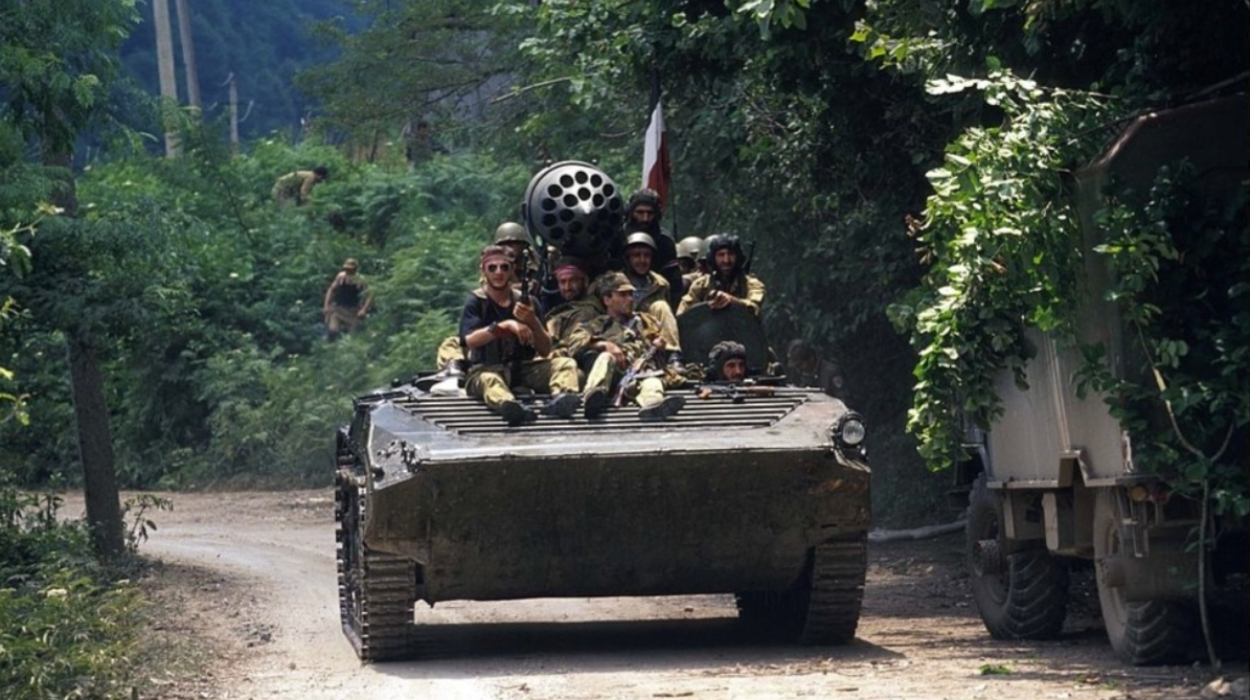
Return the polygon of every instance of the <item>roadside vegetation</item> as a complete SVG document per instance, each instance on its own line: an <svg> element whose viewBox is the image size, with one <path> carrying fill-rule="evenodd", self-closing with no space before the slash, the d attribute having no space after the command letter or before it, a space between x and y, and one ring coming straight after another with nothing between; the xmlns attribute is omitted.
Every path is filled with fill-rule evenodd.
<svg viewBox="0 0 1250 700"><path fill-rule="evenodd" d="M166 109L162 118L182 146L177 159L152 154L157 105L121 104L119 49L139 19L127 0L19 3L0 11L0 482L0 659L6 697L121 697L137 599L117 567L127 546L115 490L244 485L287 487L329 483L333 430L349 415L350 397L431 366L436 343L451 333L480 248L500 221L514 219L530 173L547 160L596 161L627 190L636 183L653 77L659 77L675 172L672 204L664 223L679 237L731 232L754 244L753 272L768 282L767 328L776 346L801 336L841 361L853 405L868 417L873 438L874 516L880 524L920 524L954 514L941 508L949 476L935 472L959 457L960 409L984 423L998 410L987 377L1027 360L1024 325L1062 329L1075 302L1065 175L1095 153L1122 120L1143 110L1245 87L1246 3L1014 1L834 0L590 3L577 0L360 2L351 22L330 20L315 29L339 57L301 73L297 84L321 106L316 125L298 143L274 136L229 149L225 124ZM1113 212L1105 223L1120 238L1105 250L1124 270L1124 300L1168 380L1153 388L1114 385L1092 355L1086 383L1119 398L1126 424L1165 402L1179 426L1146 450L1166 459L1185 451L1200 453L1179 484L1231 515L1248 511L1245 465L1218 461L1220 440L1250 423L1245 284L1226 290L1234 302L1201 319L1206 348L1176 342L1183 331L1162 321L1205 290L1166 290L1170 270L1205 259L1212 237L1246 234L1244 221L1191 216L1179 195L1161 188L1146 213ZM320 323L324 289L345 257L356 257L376 299L363 331L327 344ZM275 207L268 192L278 175L319 164L332 172L303 207ZM108 488L88 490L88 524L58 522L54 503L19 489L90 483L95 477ZM429 118L451 153L407 167L400 128L414 117ZM1224 274L1246 276L1244 256L1219 259ZM87 136L104 145L86 162L74 149ZM1194 235L1185 222L1223 220ZM16 696L12 679L33 680Z"/></svg>

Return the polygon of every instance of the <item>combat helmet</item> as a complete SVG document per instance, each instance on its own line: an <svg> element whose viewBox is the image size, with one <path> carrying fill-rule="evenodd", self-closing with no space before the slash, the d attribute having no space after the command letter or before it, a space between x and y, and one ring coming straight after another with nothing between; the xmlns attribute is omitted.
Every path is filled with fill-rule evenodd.
<svg viewBox="0 0 1250 700"><path fill-rule="evenodd" d="M698 260L703 246L703 240L696 236L690 236L683 239L676 244L676 257L694 260Z"/></svg>
<svg viewBox="0 0 1250 700"><path fill-rule="evenodd" d="M498 226L494 233L492 240L493 244L498 245L509 243L522 243L532 247L534 243L533 239L529 233L521 224L509 221L505 222Z"/></svg>
<svg viewBox="0 0 1250 700"><path fill-rule="evenodd" d="M705 242L706 248L705 261L709 269L716 270L715 258L717 251L724 249L732 250L735 254L736 262L734 270L735 274L743 269L745 263L743 250L738 236L722 233L709 237Z"/></svg>
<svg viewBox="0 0 1250 700"><path fill-rule="evenodd" d="M644 245L648 247L653 251L657 250L657 246L654 238L648 233L644 231L634 231L627 236L625 243L625 248L627 249L632 246L637 245Z"/></svg>

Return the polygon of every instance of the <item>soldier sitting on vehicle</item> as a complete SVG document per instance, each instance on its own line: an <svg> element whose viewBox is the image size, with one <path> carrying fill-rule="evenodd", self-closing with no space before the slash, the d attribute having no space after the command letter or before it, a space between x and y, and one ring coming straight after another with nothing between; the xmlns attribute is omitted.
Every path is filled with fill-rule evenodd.
<svg viewBox="0 0 1250 700"><path fill-rule="evenodd" d="M765 295L765 286L758 278L747 273L745 269L746 260L737 236L719 234L709 239L706 260L712 271L697 278L681 301L678 311L678 316L694 304L705 302L713 309L722 309L734 304L749 309L758 318Z"/></svg>
<svg viewBox="0 0 1250 700"><path fill-rule="evenodd" d="M697 277L707 271L702 261L701 251L703 244L702 238L691 236L683 239L677 243L676 248L678 266L682 276L682 287L681 292L682 296L689 291L690 286Z"/></svg>
<svg viewBox="0 0 1250 700"><path fill-rule="evenodd" d="M603 314L604 310L596 298L588 294L589 281L586 262L576 258L567 257L558 259L555 263L554 277L557 281L561 302L546 315L546 327L553 344L552 355L571 357L573 350L570 344L577 327Z"/></svg>
<svg viewBox="0 0 1250 700"><path fill-rule="evenodd" d="M835 361L821 358L818 352L808 343L801 339L794 339L788 344L785 371L789 382L794 385L821 388L827 395L847 401L846 381L840 365Z"/></svg>
<svg viewBox="0 0 1250 700"><path fill-rule="evenodd" d="M640 406L639 417L644 420L659 420L675 414L685 405L683 397L664 394L666 378L672 386L681 381L667 378L662 368L666 365L664 343L660 323L649 314L634 311L633 302L634 287L623 273L608 271L597 280L595 293L608 312L581 326L575 334L574 346L578 353L597 353L587 380L582 399L586 418L594 418L605 412L609 404L621 405L626 398L632 398ZM615 396L608 395L615 384Z"/></svg>
<svg viewBox="0 0 1250 700"><path fill-rule="evenodd" d="M741 382L747 377L747 351L745 346L735 341L721 341L714 346L709 353L708 362L705 374L706 381L729 382Z"/></svg>
<svg viewBox="0 0 1250 700"><path fill-rule="evenodd" d="M668 281L651 267L656 254L656 242L650 234L638 230L627 237L624 253L626 274L634 289L634 309L655 317L660 323L665 346L671 363L678 366L681 361L678 326L669 302L670 290Z"/></svg>
<svg viewBox="0 0 1250 700"><path fill-rule="evenodd" d="M546 358L551 349L551 339L532 305L524 303L521 295L512 284L514 260L508 248L491 244L483 249L480 258L480 270L484 279L483 285L468 296L461 315L460 345L468 350L469 369L466 390L469 395L482 399L491 410L501 415L509 425L515 426L537 418L533 410L517 401L511 389L515 386L526 386L536 391L550 391L552 397L543 408L544 414L567 418L575 413L580 403L576 365L572 359L565 357Z"/></svg>

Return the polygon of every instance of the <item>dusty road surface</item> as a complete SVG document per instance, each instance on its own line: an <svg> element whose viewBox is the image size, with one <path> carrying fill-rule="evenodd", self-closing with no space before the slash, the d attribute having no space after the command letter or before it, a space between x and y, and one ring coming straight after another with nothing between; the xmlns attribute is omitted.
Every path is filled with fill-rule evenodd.
<svg viewBox="0 0 1250 700"><path fill-rule="evenodd" d="M155 696L178 699L328 700L449 699L580 699L691 698L695 700L805 698L1040 700L1050 698L1170 700L1206 697L1245 697L1247 669L1244 656L1227 661L1222 671L1192 666L1134 669L1117 663L1104 639L1093 591L1079 586L1064 638L1048 643L1008 643L989 639L971 602L960 554L962 535L872 545L863 614L855 641L845 647L807 648L750 638L737 624L732 599L726 596L536 600L495 603L457 602L430 608L418 602L423 660L361 665L340 629L336 587L332 493L328 491L167 494L175 509L151 514L159 528L140 549L158 561L156 581L168 615L152 632L191 649L202 663L154 680Z"/></svg>

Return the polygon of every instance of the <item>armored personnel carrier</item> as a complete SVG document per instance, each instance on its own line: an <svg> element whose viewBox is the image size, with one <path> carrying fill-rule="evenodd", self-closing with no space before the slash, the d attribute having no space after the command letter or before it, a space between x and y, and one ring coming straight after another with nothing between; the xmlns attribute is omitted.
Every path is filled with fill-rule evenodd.
<svg viewBox="0 0 1250 700"><path fill-rule="evenodd" d="M870 483L863 418L817 390L778 385L749 395L681 389L687 408L667 421L641 422L635 410L614 407L595 420L547 418L510 428L476 399L425 392L409 382L356 399L353 420L337 434L336 495L339 587L343 630L363 661L413 657L414 604L456 600L494 600L573 596L647 596L681 594L735 594L742 619L808 644L839 644L852 640L859 620L865 575ZM531 184L529 206L568 235L554 236L542 222L528 221L531 233L548 241L576 239L592 249L597 220L610 227L615 184L591 165L567 162L540 173ZM695 313L701 327L728 318ZM551 397L539 395L522 399L539 407Z"/></svg>

